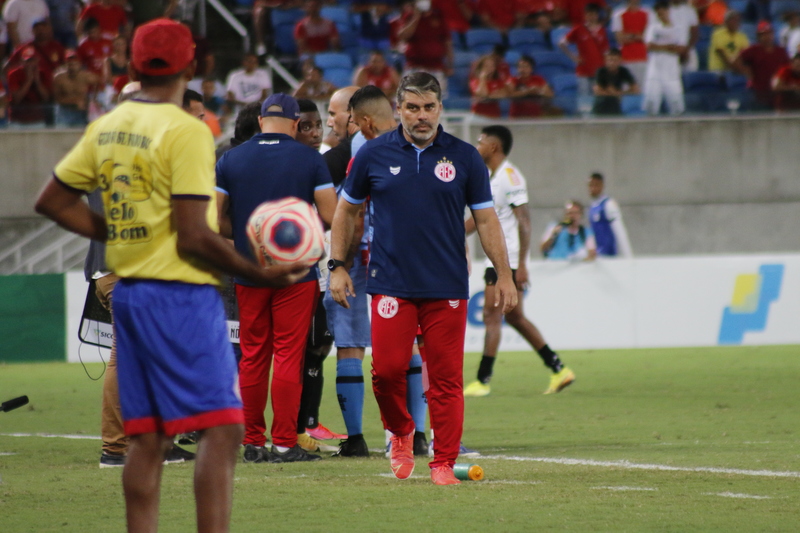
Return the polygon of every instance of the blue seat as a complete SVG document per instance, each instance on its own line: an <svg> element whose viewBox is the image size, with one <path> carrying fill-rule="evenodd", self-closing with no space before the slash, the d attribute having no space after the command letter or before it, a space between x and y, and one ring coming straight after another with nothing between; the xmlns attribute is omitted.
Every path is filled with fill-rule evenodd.
<svg viewBox="0 0 800 533"><path fill-rule="evenodd" d="M566 34L572 29L568 27L557 27L551 31L551 40L553 44L553 48L558 50L559 44ZM569 46L571 50L577 53L577 49L574 44L570 43Z"/></svg>
<svg viewBox="0 0 800 533"><path fill-rule="evenodd" d="M564 74L555 76L552 80L551 86L556 96L563 95L576 95L578 88L577 76L574 74Z"/></svg>
<svg viewBox="0 0 800 533"><path fill-rule="evenodd" d="M574 69L576 65L574 63L567 55L559 51L552 51L550 52L539 52L532 54L533 59L535 60L537 69L540 67L555 65L562 66L570 69Z"/></svg>
<svg viewBox="0 0 800 533"><path fill-rule="evenodd" d="M698 27L699 36L698 37L698 42L710 43L712 33L716 28L711 25L700 24ZM747 2L750 0L745 0L743 1Z"/></svg>
<svg viewBox="0 0 800 533"><path fill-rule="evenodd" d="M744 14L748 7L750 0L729 0L728 5L728 9L734 11Z"/></svg>
<svg viewBox="0 0 800 533"><path fill-rule="evenodd" d="M634 95L623 95L621 98L621 109L623 114L627 116L642 116L646 114L642 109L643 98L641 94L636 94Z"/></svg>
<svg viewBox="0 0 800 533"><path fill-rule="evenodd" d="M528 43L524 44L520 44L513 48L514 50L526 55L531 55L542 52L550 52L553 50L545 43Z"/></svg>
<svg viewBox="0 0 800 533"><path fill-rule="evenodd" d="M294 38L294 26L291 24L283 24L274 28L274 37L277 50L281 53L287 55L297 55L297 47Z"/></svg>
<svg viewBox="0 0 800 533"><path fill-rule="evenodd" d="M740 31L744 33L748 38L751 44L755 43L757 40L757 35L756 31L757 25L753 23L741 23Z"/></svg>
<svg viewBox="0 0 800 533"><path fill-rule="evenodd" d="M466 67L459 67L454 69L454 73L448 78L448 94L451 96L470 96L469 79L470 70L468 66Z"/></svg>
<svg viewBox="0 0 800 533"><path fill-rule="evenodd" d="M462 67L469 67L478 59L479 55L475 52L463 51L454 51L453 58L453 67L456 69Z"/></svg>
<svg viewBox="0 0 800 533"><path fill-rule="evenodd" d="M565 115L575 115L577 111L577 97L575 93L568 94L556 95L553 99L553 105L563 111Z"/></svg>
<svg viewBox="0 0 800 533"><path fill-rule="evenodd" d="M547 49L547 42L544 33L540 30L529 28L520 28L518 29L513 29L508 32L508 39L509 47L516 48L520 45L535 44L539 44L544 45Z"/></svg>
<svg viewBox="0 0 800 533"><path fill-rule="evenodd" d="M800 1L796 0L771 0L770 5L770 14L774 22L778 22L786 14L792 12L800 12Z"/></svg>
<svg viewBox="0 0 800 533"><path fill-rule="evenodd" d="M698 71L696 72L687 72L682 75L683 81L684 92L688 94L706 94L719 93L724 91L723 79L719 73L711 72L704 72Z"/></svg>
<svg viewBox="0 0 800 533"><path fill-rule="evenodd" d="M513 74L516 74L516 65L520 58L522 54L516 50L511 49L506 52L504 59L509 65Z"/></svg>
<svg viewBox="0 0 800 533"><path fill-rule="evenodd" d="M746 76L727 72L724 76L724 80L725 86L729 92L732 91L743 91L747 89L748 78Z"/></svg>
<svg viewBox="0 0 800 533"><path fill-rule="evenodd" d="M342 28L351 29L353 28L352 21L349 10L345 7L339 6L323 6L320 11L320 16L326 19L333 21L341 31Z"/></svg>
<svg viewBox="0 0 800 533"><path fill-rule="evenodd" d="M535 69L535 73L545 78L552 87L553 82L556 77L567 75L575 75L573 68L566 67L562 65L546 65L539 68L538 63Z"/></svg>
<svg viewBox="0 0 800 533"><path fill-rule="evenodd" d="M344 87L352 85L352 80L353 74L352 69L336 67L331 67L323 71L323 78L331 83L338 88Z"/></svg>
<svg viewBox="0 0 800 533"><path fill-rule="evenodd" d="M499 31L491 29L471 29L466 32L466 42L468 50L482 54L489 52L493 49L495 45L503 43L503 36Z"/></svg>
<svg viewBox="0 0 800 533"><path fill-rule="evenodd" d="M290 24L293 26L306 15L302 9L273 9L271 12L271 20L273 28L276 28L281 25Z"/></svg>
<svg viewBox="0 0 800 533"><path fill-rule="evenodd" d="M444 108L448 111L467 111L470 109L472 100L470 96L451 96L443 100Z"/></svg>
<svg viewBox="0 0 800 533"><path fill-rule="evenodd" d="M352 59L347 53L331 52L327 52L325 53L319 53L315 55L314 61L317 66L324 70L331 68L341 68L352 69L353 65Z"/></svg>

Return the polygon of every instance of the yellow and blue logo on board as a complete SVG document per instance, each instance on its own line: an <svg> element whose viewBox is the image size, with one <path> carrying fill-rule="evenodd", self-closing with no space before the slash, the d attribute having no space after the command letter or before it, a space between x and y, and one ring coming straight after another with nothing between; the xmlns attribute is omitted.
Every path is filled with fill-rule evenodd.
<svg viewBox="0 0 800 533"><path fill-rule="evenodd" d="M767 264L760 266L758 273L741 274L736 278L731 305L724 307L718 340L718 344L741 344L745 333L751 331L762 331L766 328L770 305L779 298L784 270L784 264Z"/></svg>

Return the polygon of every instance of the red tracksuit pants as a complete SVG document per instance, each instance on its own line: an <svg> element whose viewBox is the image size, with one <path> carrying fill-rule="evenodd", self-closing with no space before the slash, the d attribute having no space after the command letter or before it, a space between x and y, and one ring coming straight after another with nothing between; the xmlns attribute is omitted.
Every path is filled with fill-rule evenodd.
<svg viewBox="0 0 800 533"><path fill-rule="evenodd" d="M264 446L266 442L265 433L266 429L265 412L269 390L270 367L275 359L271 394L273 415L271 434L274 445L292 447L297 443L297 419L302 391L304 358L309 327L317 303L319 288L318 281L309 281L278 289L236 285L236 289L240 318L240 345L242 356L239 365L239 379L245 422L245 435L243 443Z"/></svg>
<svg viewBox="0 0 800 533"><path fill-rule="evenodd" d="M426 392L431 426L435 433L433 461L429 463L432 468L443 465L453 466L458 455L463 427L464 408L463 391L463 360L467 310L467 300L407 299L378 295L372 297L372 340L373 362L372 374L373 388L386 428L396 435L407 435L414 431L414 424L406 404L406 372L409 366L414 340L419 326L424 340L425 350L421 352L427 371L430 386Z"/></svg>

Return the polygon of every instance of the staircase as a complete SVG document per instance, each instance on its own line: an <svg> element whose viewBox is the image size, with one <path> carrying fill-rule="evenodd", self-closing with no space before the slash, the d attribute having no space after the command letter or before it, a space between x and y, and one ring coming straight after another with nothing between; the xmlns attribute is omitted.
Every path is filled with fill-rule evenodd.
<svg viewBox="0 0 800 533"><path fill-rule="evenodd" d="M12 220L0 221L0 275L58 273L82 268L84 259L89 247L89 240L61 229L53 222L40 219L16 219Z"/></svg>

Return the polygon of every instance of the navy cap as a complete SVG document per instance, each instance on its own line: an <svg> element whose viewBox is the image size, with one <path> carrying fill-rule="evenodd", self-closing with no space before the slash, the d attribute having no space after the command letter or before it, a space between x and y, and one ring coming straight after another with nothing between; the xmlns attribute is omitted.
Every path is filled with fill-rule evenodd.
<svg viewBox="0 0 800 533"><path fill-rule="evenodd" d="M279 117L297 121L300 117L299 105L294 97L281 93L277 93L270 96L262 103L261 110L261 117Z"/></svg>

